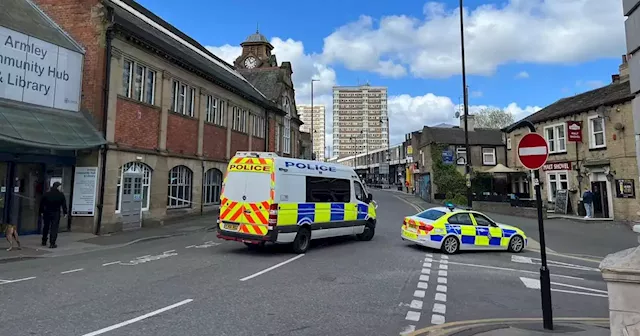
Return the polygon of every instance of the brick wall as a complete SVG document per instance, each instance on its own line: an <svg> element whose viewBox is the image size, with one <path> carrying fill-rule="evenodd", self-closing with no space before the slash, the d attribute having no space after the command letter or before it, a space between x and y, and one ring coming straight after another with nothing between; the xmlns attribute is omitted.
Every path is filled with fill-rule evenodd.
<svg viewBox="0 0 640 336"><path fill-rule="evenodd" d="M174 113L169 113L167 123L167 150L174 153L178 153L188 155L196 155L198 147L198 120L181 116Z"/></svg>
<svg viewBox="0 0 640 336"><path fill-rule="evenodd" d="M237 151L247 151L249 148L249 139L247 134L241 133L233 131L231 133L231 156L234 156Z"/></svg>
<svg viewBox="0 0 640 336"><path fill-rule="evenodd" d="M275 130L277 125L275 119L270 118L268 121L268 142L269 146L268 151L271 152L275 152L276 150L275 146L276 142L275 138L276 132Z"/></svg>
<svg viewBox="0 0 640 336"><path fill-rule="evenodd" d="M117 103L117 112L115 126L115 141L116 143L139 148L154 150L158 147L160 116L160 109L135 102L125 98L118 98Z"/></svg>
<svg viewBox="0 0 640 336"><path fill-rule="evenodd" d="M203 154L206 158L216 160L225 160L226 148L227 130L228 129L208 124L205 124L204 127L203 150Z"/></svg>
<svg viewBox="0 0 640 336"><path fill-rule="evenodd" d="M86 49L83 71L81 104L82 108L93 114L97 129L102 129L103 105L102 87L105 82L105 28L102 22L102 15L103 7L98 0L35 0L36 4L64 30Z"/></svg>
<svg viewBox="0 0 640 336"><path fill-rule="evenodd" d="M265 139L255 138L256 137L252 138L252 150L259 151L264 151L265 149Z"/></svg>

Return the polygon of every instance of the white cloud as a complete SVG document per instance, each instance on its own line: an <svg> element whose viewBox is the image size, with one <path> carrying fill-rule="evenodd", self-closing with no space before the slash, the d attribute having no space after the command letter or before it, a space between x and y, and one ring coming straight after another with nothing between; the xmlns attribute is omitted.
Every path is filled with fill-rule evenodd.
<svg viewBox="0 0 640 336"><path fill-rule="evenodd" d="M613 57L625 52L624 26L620 0L510 0L504 5L481 5L472 10L465 9L465 42L468 74L492 75L500 65L513 62L522 62L543 64L574 63L602 57ZM366 15L339 28L324 40L323 58L326 63L341 63L351 70L369 71L395 78L408 72L417 77L443 78L460 73L460 52L459 9L446 8L442 2L429 2L424 6L423 17L389 16L376 20Z"/></svg>
<svg viewBox="0 0 640 336"><path fill-rule="evenodd" d="M529 73L525 71L522 71L520 72L516 75L517 80L518 79L523 79L528 78L530 77Z"/></svg>

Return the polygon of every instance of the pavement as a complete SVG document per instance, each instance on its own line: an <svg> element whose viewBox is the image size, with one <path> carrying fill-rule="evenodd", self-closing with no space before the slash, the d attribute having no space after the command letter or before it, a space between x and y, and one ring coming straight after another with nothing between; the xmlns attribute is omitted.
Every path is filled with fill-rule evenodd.
<svg viewBox="0 0 640 336"><path fill-rule="evenodd" d="M0 308L3 318L0 324L0 335L59 335L63 336L134 335L279 335L541 335L539 277L539 252L532 248L516 255L506 252L462 253L450 256L441 255L439 251L416 246L400 239L400 226L404 216L417 212L418 206L392 192L373 190L374 198L379 205L376 235L372 241L361 242L349 237L316 241L305 255L294 255L288 246L268 246L260 250L250 250L240 243L218 240L207 225L184 224L163 239L147 240L131 243L130 233L81 240L87 244L115 247L48 258L38 258L0 264ZM562 245L559 240L549 240L549 246L556 254L549 256L556 333L591 335L607 335L608 304L606 286L597 268L599 260L586 256L603 256L604 247L580 246L580 241ZM617 251L626 248L623 240L606 248ZM142 229L139 234L145 236L157 235ZM583 242L597 240L585 234ZM574 238L564 235L565 242Z"/></svg>

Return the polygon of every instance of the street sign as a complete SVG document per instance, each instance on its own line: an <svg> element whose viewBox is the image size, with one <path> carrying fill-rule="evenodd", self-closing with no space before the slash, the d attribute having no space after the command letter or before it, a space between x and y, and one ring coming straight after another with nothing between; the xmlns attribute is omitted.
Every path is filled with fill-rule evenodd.
<svg viewBox="0 0 640 336"><path fill-rule="evenodd" d="M520 141L518 145L518 157L523 166L531 170L537 170L545 164L549 156L547 142L543 137L536 133L527 133Z"/></svg>

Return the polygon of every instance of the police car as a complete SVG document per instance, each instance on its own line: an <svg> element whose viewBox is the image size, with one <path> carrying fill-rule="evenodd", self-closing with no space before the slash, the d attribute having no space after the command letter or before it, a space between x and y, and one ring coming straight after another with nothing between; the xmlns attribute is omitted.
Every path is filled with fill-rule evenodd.
<svg viewBox="0 0 640 336"><path fill-rule="evenodd" d="M360 179L353 169L344 165L280 157L276 153L262 152L237 152L230 162L222 185L220 213L218 223L217 238L242 242L251 247L261 246L268 242L277 243L291 243L295 253L303 253L307 251L311 240L338 236L355 235L359 240L368 241L374 238L376 222L376 206L372 196L367 192Z"/></svg>
<svg viewBox="0 0 640 336"><path fill-rule="evenodd" d="M405 217L401 229L401 238L420 245L441 250L447 254L454 254L461 250L506 250L516 253L522 252L527 245L527 237L523 231L516 227L497 223L482 213L467 209L458 208L449 203L442 207L436 207L425 210L417 214Z"/></svg>

